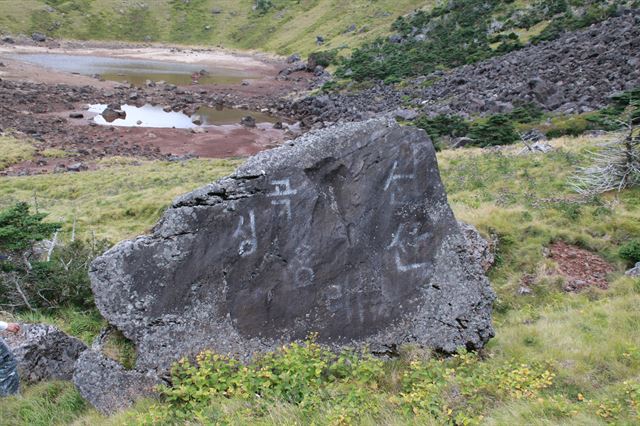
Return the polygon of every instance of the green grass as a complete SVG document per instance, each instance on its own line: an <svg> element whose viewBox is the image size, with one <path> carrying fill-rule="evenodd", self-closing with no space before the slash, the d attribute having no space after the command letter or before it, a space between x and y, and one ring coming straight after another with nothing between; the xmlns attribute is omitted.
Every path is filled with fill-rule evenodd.
<svg viewBox="0 0 640 426"><path fill-rule="evenodd" d="M6 136L0 136L0 171L14 164L31 159L37 150L29 142L20 140Z"/></svg>
<svg viewBox="0 0 640 426"><path fill-rule="evenodd" d="M145 232L154 224L174 197L216 180L232 171L240 162L232 160L193 160L187 163L148 162L138 166L112 160L103 164L114 164L101 170L78 173L51 174L38 176L7 178L0 179L0 209L19 201L26 201L33 205L37 203L38 209L49 213L49 220L64 222L66 231L71 228L75 216L79 236L86 237L107 238L113 242Z"/></svg>
<svg viewBox="0 0 640 426"><path fill-rule="evenodd" d="M498 262L489 275L498 295L494 315L496 335L481 353L481 360L472 359L452 368L457 361L440 360L423 351L406 348L401 359L384 364L382 377L364 380L361 372L340 383L327 383L308 408L281 400L261 400L252 396L214 397L202 413L204 424L219 422L236 425L325 424L443 424L447 418L466 419L471 424L502 425L506 424L565 425L638 424L640 414L640 281L623 276L624 262L619 256L619 246L640 236L640 189L630 190L590 200L578 200L566 184L573 169L587 160L587 151L602 141L588 138L564 138L551 141L556 150L550 154L517 155L522 146L512 146L499 152L474 149L439 152L441 173L456 216L477 226L483 234L498 238ZM35 424L56 414L65 422L77 425L141 424L170 424L180 406L146 400L127 412L107 419L77 401L75 391L67 384L46 384L27 389L23 397L8 399L1 409L10 413L0 417L18 425ZM554 240L563 240L594 251L615 264L609 291L590 289L578 294L566 294L552 261L544 256L544 247ZM177 193L207 181L198 173L208 162L196 161L183 164L147 164L129 178L130 184L104 202L118 209L129 191L151 198L170 190L173 181L178 183ZM96 199L127 180L109 181L105 170L92 177L89 173L72 197L57 197L60 210L72 199ZM101 323L92 319L73 319L76 313L62 312L59 317L46 318L77 334L90 336ZM122 225L144 230L157 214L141 215L142 224L115 214L113 223L101 222L102 233L119 232ZM35 176L25 187L38 186L43 193L51 193L57 178L71 179L66 176ZM534 386L541 369L548 368L554 375L549 386L539 388ZM521 296L517 292L525 275L533 276L532 295ZM54 394L63 401L55 409L48 394ZM306 357L298 357L296 370L307 363ZM131 166L118 166L121 174L131 173ZM114 343L119 352L128 347L123 342ZM8 185L0 185L2 195ZM158 211L164 206L157 199ZM104 212L94 216L104 218Z"/></svg>
<svg viewBox="0 0 640 426"><path fill-rule="evenodd" d="M0 32L19 33L43 32L56 37L81 39L155 41L207 45L222 45L226 47L263 50L285 54L296 52L306 54L318 49L315 35L323 35L328 43L322 48L332 48L345 45L353 47L390 31L390 25L396 17L420 7L430 7L434 1L398 0L356 0L347 2L336 0L273 0L274 7L262 16L252 10L254 0L192 0L186 3L181 0L155 0L147 2L124 2L116 0L91 1L79 0L52 1L36 0L0 0ZM358 27L355 32L345 33L352 23ZM210 13L214 6L223 10L220 14ZM54 12L48 12L46 3L54 6Z"/></svg>

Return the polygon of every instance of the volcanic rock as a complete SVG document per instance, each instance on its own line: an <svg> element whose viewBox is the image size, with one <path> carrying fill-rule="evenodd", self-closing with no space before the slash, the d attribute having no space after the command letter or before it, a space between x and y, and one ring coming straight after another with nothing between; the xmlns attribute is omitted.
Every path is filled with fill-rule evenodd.
<svg viewBox="0 0 640 426"><path fill-rule="evenodd" d="M143 373L136 371L129 371L115 361L108 358L96 350L87 350L81 355L76 363L73 381L83 398L89 402L103 414L108 415L130 407L136 400L154 395L155 386L162 384L161 380L153 373Z"/></svg>
<svg viewBox="0 0 640 426"><path fill-rule="evenodd" d="M635 266L625 272L625 275L635 277L640 277L640 262L637 262Z"/></svg>
<svg viewBox="0 0 640 426"><path fill-rule="evenodd" d="M475 227L462 221L458 221L459 226L467 242L467 247L472 259L480 265L486 273L495 263L495 259L491 245L487 240L482 237Z"/></svg>
<svg viewBox="0 0 640 426"><path fill-rule="evenodd" d="M86 345L79 340L66 334L53 326L42 324L24 324L19 334L3 336L7 344L12 351L18 363L18 369L21 379L31 383L47 380L71 380L73 375L75 362L81 354L87 349Z"/></svg>
<svg viewBox="0 0 640 426"><path fill-rule="evenodd" d="M246 116L241 119L241 124L245 127L251 128L255 128L256 126L256 122L254 117L250 116Z"/></svg>
<svg viewBox="0 0 640 426"><path fill-rule="evenodd" d="M492 336L491 309L494 295L479 263L473 260L464 236L449 207L439 175L434 147L424 131L385 120L373 120L328 128L308 134L284 146L257 154L230 176L176 199L149 236L122 242L95 260L89 272L97 305L103 316L137 345L137 369L164 372L180 357L193 355L207 349L244 359L317 332L319 342L335 347L368 347L374 351L386 351L406 342L450 352L460 347L479 348Z"/></svg>
<svg viewBox="0 0 640 426"><path fill-rule="evenodd" d="M47 39L45 35L41 33L35 32L34 32L31 37L33 41L40 42L45 42Z"/></svg>
<svg viewBox="0 0 640 426"><path fill-rule="evenodd" d="M118 109L115 109L110 106L109 106L101 114L107 122L111 123L117 119L125 119L126 117L126 112L122 110Z"/></svg>

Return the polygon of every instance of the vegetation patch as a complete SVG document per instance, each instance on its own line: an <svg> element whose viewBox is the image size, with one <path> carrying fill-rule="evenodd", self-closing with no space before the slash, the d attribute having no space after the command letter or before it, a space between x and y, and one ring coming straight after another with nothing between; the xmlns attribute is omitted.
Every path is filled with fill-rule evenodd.
<svg viewBox="0 0 640 426"><path fill-rule="evenodd" d="M619 7L631 3L627 1L588 1L570 2L566 0L541 0L529 2L517 2L501 0L492 0L480 2L471 0L450 0L428 11L420 10L407 16L400 16L393 25L394 36L375 40L354 50L352 56L345 60L337 75L350 77L356 80L383 80L391 84L411 76L427 75L439 69L448 69L502 55L525 46L516 30L528 29L546 20L550 21L536 36L528 35L524 41L532 43L557 39L563 33L576 30L604 20L615 15ZM578 14L574 12L574 8L583 10Z"/></svg>
<svg viewBox="0 0 640 426"><path fill-rule="evenodd" d="M32 159L36 151L35 147L27 141L20 140L6 136L0 136L0 171L14 164Z"/></svg>
<svg viewBox="0 0 640 426"><path fill-rule="evenodd" d="M0 179L0 208L6 208L18 202L28 202L49 213L49 218L62 223L65 235L69 235L75 221L77 236L82 239L107 239L113 242L145 232L157 221L164 209L174 197L214 181L230 173L241 162L234 160L192 160L187 163L148 162L141 165L114 164L99 170L76 173L51 174L25 177L13 177Z"/></svg>

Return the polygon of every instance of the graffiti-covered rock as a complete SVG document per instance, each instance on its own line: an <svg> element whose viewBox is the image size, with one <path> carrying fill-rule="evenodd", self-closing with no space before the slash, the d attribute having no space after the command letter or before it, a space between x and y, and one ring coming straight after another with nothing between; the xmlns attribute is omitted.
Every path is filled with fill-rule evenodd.
<svg viewBox="0 0 640 426"><path fill-rule="evenodd" d="M479 348L493 335L490 316L494 295L479 263L471 257L464 236L451 211L439 176L434 147L424 131L383 119L337 126L310 133L282 147L261 153L248 160L233 175L176 199L150 234L119 244L94 261L90 275L97 305L104 316L138 346L137 369L166 371L175 360L208 349L243 359L317 332L319 342L335 347L365 347L384 352L407 342L450 352L460 347Z"/></svg>

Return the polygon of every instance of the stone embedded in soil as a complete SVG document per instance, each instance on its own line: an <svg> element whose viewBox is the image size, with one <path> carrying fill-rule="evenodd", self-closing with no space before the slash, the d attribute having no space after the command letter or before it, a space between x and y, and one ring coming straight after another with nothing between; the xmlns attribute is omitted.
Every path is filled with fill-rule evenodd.
<svg viewBox="0 0 640 426"><path fill-rule="evenodd" d="M479 263L472 258L466 241L450 209L439 174L433 145L424 131L379 119L333 127L303 136L287 145L257 154L231 176L176 199L150 235L121 243L94 261L90 273L96 304L104 316L138 346L137 368L143 372L151 368L163 373L178 358L208 349L244 359L317 332L319 341L334 347L353 346L384 352L407 342L450 352L460 347L479 348L493 335L491 312L494 295Z"/></svg>

